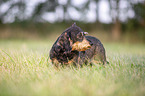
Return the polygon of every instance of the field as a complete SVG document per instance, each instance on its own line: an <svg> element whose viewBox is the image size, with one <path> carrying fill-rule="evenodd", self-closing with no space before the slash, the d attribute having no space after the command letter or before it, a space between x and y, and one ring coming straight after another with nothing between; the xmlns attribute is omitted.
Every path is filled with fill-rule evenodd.
<svg viewBox="0 0 145 96"><path fill-rule="evenodd" d="M145 45L141 44L129 44L107 43L103 43L106 50L107 56L107 60L111 63L105 66L98 64L94 64L94 67L86 66L82 68L67 67L60 70L54 69L49 59L48 58L50 49L53 43L48 40L39 40L41 41L29 40L24 41L22 40L0 40L0 96L79 96L136 96L145 96Z"/></svg>

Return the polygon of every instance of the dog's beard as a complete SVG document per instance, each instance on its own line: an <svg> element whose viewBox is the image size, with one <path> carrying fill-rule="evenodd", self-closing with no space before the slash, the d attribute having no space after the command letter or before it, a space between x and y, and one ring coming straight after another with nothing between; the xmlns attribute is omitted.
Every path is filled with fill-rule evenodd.
<svg viewBox="0 0 145 96"><path fill-rule="evenodd" d="M72 51L76 50L79 51L84 51L90 48L91 48L91 46L89 42L90 41L88 41L85 39L84 38L82 42L80 42L78 41L73 44L72 47Z"/></svg>

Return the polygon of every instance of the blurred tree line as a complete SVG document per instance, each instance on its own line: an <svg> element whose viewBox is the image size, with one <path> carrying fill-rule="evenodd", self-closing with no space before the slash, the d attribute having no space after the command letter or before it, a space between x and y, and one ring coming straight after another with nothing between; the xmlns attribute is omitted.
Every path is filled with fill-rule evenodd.
<svg viewBox="0 0 145 96"><path fill-rule="evenodd" d="M88 31L90 27L90 29L97 28L94 26L101 26L102 29L107 26L108 26L106 31L107 31L109 26L109 28L110 32L113 39L116 40L120 39L122 34L129 34L127 35L134 34L138 34L140 39L141 37L144 42L145 42L145 0L105 0L109 5L109 15L112 20L109 24L105 24L100 21L99 13L100 3L103 0L84 0L84 1L81 5L77 6L72 2L77 2L77 0L38 0L37 4L34 6L29 8L29 6L28 6L30 2L29 0L0 0L0 27L9 23L12 25L16 24L16 23L24 26L28 26L30 24L35 24L37 29L39 25L40 26L44 26L45 27L47 26L43 24L50 23L43 18L44 14L50 13L54 13L55 15L55 19L54 24L57 23L69 23L74 21L76 22L80 22L83 26L83 24L91 24L88 26L89 25L84 25L88 27ZM94 8L95 12L96 19L92 22L87 22L86 19L87 19L86 15L89 10L90 6L92 6L94 3L96 7ZM76 19L72 18L72 12L70 12L70 9L75 11L80 14L78 18ZM126 15L130 10L133 11L134 15L130 17ZM125 17L126 16L126 20L121 20L122 13ZM123 1L127 2L125 3L125 7L121 7Z"/></svg>

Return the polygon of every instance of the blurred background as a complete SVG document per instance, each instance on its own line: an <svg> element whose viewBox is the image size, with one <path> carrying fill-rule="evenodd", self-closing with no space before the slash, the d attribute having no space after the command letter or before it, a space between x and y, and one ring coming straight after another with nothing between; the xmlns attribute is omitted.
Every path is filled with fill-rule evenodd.
<svg viewBox="0 0 145 96"><path fill-rule="evenodd" d="M55 40L60 34L74 22L85 31L89 32L89 34L95 36L104 42L111 42L115 41L119 42L140 43L145 43L145 0L0 0L0 39L20 39L24 40L29 39L35 39L33 40L44 39Z"/></svg>

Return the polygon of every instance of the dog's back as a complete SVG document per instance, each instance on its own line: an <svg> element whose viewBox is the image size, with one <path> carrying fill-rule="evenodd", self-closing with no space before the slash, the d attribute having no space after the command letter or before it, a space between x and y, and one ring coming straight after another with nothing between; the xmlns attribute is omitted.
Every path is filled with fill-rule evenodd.
<svg viewBox="0 0 145 96"><path fill-rule="evenodd" d="M106 64L107 60L106 62L106 57L105 50L103 45L100 41L100 39L99 41L96 37L90 36L85 36L87 40L93 43L92 47L89 49L83 52L80 52L80 57L83 61L84 62L90 62L94 60L96 61L100 61L104 63L102 64Z"/></svg>

